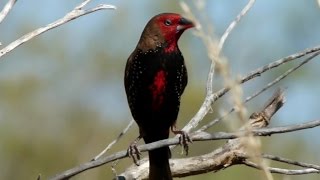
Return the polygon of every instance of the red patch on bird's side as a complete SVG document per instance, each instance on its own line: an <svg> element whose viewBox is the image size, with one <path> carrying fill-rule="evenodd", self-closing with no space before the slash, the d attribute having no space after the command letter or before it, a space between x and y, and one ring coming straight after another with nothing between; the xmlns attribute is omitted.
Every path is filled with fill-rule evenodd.
<svg viewBox="0 0 320 180"><path fill-rule="evenodd" d="M156 74L153 81L153 85L152 83L149 87L151 91L152 95L152 109L156 110L159 109L163 102L164 94L166 86L166 74L164 70L159 70Z"/></svg>

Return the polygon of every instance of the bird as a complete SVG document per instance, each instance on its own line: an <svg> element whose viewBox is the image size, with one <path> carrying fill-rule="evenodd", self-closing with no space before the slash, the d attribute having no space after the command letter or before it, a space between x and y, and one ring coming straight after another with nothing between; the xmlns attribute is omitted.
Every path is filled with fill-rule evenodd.
<svg viewBox="0 0 320 180"><path fill-rule="evenodd" d="M127 99L132 116L139 128L139 136L133 144L134 150L138 151L135 144L140 138L144 139L145 143L151 143L159 140L168 139L170 130L175 134L187 135L184 132L176 128L176 121L179 113L181 96L184 91L188 81L187 71L183 56L178 46L178 40L184 31L195 26L191 20L183 17L179 14L173 13L161 13L151 18L145 27L143 31L136 47L129 57L127 61L125 69L124 82ZM148 152L149 158L149 180L170 180L172 177L169 162L171 155L169 147L162 147ZM190 138L184 138L190 141Z"/></svg>

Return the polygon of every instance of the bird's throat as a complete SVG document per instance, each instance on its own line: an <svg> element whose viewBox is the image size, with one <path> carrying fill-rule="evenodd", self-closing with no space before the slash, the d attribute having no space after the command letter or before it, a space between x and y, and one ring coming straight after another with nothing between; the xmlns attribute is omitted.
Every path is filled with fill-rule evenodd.
<svg viewBox="0 0 320 180"><path fill-rule="evenodd" d="M175 39L171 39L173 40L169 41L164 49L165 54L166 53L170 53L174 52L178 50L177 40Z"/></svg>

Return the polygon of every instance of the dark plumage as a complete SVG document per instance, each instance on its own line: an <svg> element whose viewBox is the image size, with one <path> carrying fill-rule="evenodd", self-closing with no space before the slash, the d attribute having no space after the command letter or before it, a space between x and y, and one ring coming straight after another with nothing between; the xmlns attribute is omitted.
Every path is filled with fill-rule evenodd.
<svg viewBox="0 0 320 180"><path fill-rule="evenodd" d="M182 17L178 14L170 13L163 13L152 18L147 24L142 34L137 46L128 59L125 70L125 88L130 109L133 117L139 126L140 136L144 139L145 143L149 143L160 140L169 138L169 129L175 125L179 110L181 96L187 84L187 71L185 66L184 59L178 47L177 42L182 33L187 29L194 26L192 22ZM159 179L163 180L172 179L169 163L170 151L168 147L165 147L150 151L149 150L150 168L149 180Z"/></svg>

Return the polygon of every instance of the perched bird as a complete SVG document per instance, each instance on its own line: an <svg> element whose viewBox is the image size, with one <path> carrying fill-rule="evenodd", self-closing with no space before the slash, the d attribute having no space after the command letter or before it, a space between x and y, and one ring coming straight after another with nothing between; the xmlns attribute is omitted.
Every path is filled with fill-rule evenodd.
<svg viewBox="0 0 320 180"><path fill-rule="evenodd" d="M163 13L153 17L147 24L144 29L136 47L128 59L126 64L124 81L127 98L131 113L139 128L140 135L138 139L143 138L145 143L149 143L168 138L170 128L174 134L180 134L184 132L176 130L175 125L179 110L181 96L187 84L187 72L184 60L177 43L182 33L187 29L194 27L192 22L178 14L172 13ZM172 179L169 163L169 159L171 155L170 151L168 147L164 147L155 150L149 151L149 180L165 180Z"/></svg>

